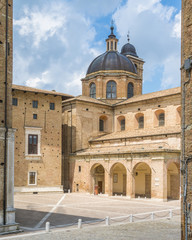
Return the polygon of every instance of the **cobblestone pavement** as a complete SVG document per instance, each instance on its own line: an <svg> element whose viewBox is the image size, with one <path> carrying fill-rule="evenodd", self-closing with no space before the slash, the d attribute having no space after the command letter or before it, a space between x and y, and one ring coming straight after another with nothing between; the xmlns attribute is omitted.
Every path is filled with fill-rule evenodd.
<svg viewBox="0 0 192 240"><path fill-rule="evenodd" d="M50 240L83 240L142 240L181 240L180 233L180 217L176 216L170 220L166 219L160 220L136 223L130 223L122 225L108 226L103 226L95 227L97 226L88 227L80 229L69 229L71 230L61 229L53 230L49 233L41 232L29 234L25 232L25 236L19 235L4 237L0 240L6 239L19 240L17 239L24 240L45 240L43 239Z"/></svg>

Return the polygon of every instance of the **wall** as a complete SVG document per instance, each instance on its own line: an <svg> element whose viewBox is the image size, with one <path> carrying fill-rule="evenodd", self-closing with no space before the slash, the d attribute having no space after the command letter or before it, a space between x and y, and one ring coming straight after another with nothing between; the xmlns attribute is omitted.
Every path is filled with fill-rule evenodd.
<svg viewBox="0 0 192 240"><path fill-rule="evenodd" d="M62 174L61 138L62 136L62 106L61 108L62 101L61 96L48 95L43 93L35 93L24 91L13 90L13 97L18 99L18 106L13 106L13 126L16 130L15 137L15 183L16 191L36 191L42 191L46 186L46 190L61 190L60 186L64 184L61 182ZM40 143L40 151L39 156L27 155L27 139L26 132L32 129L37 130L41 135L38 140ZM33 171L37 172L37 184L34 186L28 186L28 171ZM38 108L32 108L32 100L38 100ZM55 110L50 110L50 103L55 103ZM33 119L33 114L37 114L37 119Z"/></svg>
<svg viewBox="0 0 192 240"><path fill-rule="evenodd" d="M182 69L181 74L182 91L185 87L185 101L182 106L185 107L185 112L183 108L183 114L186 116L183 116L183 121L185 121L185 133L182 137L182 141L185 143L185 147L183 144L182 150L185 159L181 160L186 160L187 158L192 156L192 107L191 109L192 102L191 93L192 87L192 83L191 79L183 88L183 83L189 80L189 73L187 73L183 67L185 60L192 56L192 38L191 40L192 32L192 0L182 0L182 21L181 25L182 29L181 34L181 65ZM192 163L190 160L188 163L188 172L183 174L185 174L184 177L188 174L187 193L186 202L185 206L192 203L192 197L191 193L192 185ZM188 236L191 240L192 233L191 228L192 230L192 213L190 213L190 220L188 229L191 230L187 233L190 235L185 237L185 225L184 221L183 214L186 209L183 209L183 204L182 205L182 215L181 213L182 219L181 218L182 226L182 239L187 239ZM183 194L185 188L183 180L183 176L182 175L181 184L181 189ZM182 92L182 98L184 97L183 90ZM183 197L181 202L183 203ZM192 75L192 70L191 73ZM185 139L184 138L185 135Z"/></svg>

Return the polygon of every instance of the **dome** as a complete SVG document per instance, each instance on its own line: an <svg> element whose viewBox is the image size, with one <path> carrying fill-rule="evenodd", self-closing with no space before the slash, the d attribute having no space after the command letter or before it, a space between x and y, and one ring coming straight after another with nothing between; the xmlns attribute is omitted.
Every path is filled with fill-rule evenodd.
<svg viewBox="0 0 192 240"><path fill-rule="evenodd" d="M90 65L87 71L87 74L90 74L98 71L111 70L122 70L134 73L137 73L134 65L131 61L131 60L116 51L108 51L95 58Z"/></svg>
<svg viewBox="0 0 192 240"><path fill-rule="evenodd" d="M121 54L126 55L130 55L135 57L139 57L138 56L136 52L136 50L134 46L128 42L129 43L127 43L123 46L121 50Z"/></svg>

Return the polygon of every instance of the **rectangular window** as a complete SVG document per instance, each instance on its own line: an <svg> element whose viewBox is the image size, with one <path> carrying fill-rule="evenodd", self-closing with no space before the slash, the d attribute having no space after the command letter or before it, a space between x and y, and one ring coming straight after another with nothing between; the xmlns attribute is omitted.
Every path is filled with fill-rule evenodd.
<svg viewBox="0 0 192 240"><path fill-rule="evenodd" d="M37 114L33 114L33 119L37 119Z"/></svg>
<svg viewBox="0 0 192 240"><path fill-rule="evenodd" d="M32 104L33 108L38 108L38 101L34 100L33 100Z"/></svg>
<svg viewBox="0 0 192 240"><path fill-rule="evenodd" d="M50 110L55 110L55 103L50 103Z"/></svg>
<svg viewBox="0 0 192 240"><path fill-rule="evenodd" d="M37 154L38 139L38 135L34 135L30 134L28 136L28 154Z"/></svg>
<svg viewBox="0 0 192 240"><path fill-rule="evenodd" d="M81 166L79 166L79 172L81 172Z"/></svg>
<svg viewBox="0 0 192 240"><path fill-rule="evenodd" d="M16 98L12 98L12 104L13 106L17 106L18 104L18 99Z"/></svg>
<svg viewBox="0 0 192 240"><path fill-rule="evenodd" d="M121 131L125 130L125 119L122 119L121 122Z"/></svg>
<svg viewBox="0 0 192 240"><path fill-rule="evenodd" d="M28 181L29 185L36 185L36 174L37 176L36 172L29 172L29 181L28 179L29 183Z"/></svg>
<svg viewBox="0 0 192 240"><path fill-rule="evenodd" d="M99 122L99 131L104 131L104 120L100 119Z"/></svg>

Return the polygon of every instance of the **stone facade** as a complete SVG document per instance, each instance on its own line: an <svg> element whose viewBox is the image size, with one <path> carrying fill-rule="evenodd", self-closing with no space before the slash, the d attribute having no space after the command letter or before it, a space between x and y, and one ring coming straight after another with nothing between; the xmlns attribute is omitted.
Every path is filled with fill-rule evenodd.
<svg viewBox="0 0 192 240"><path fill-rule="evenodd" d="M63 156L65 164L65 189L69 188L74 191L95 193L95 188L99 187L98 191L104 194L112 195L117 194L127 195L129 197L150 197L165 200L169 198L179 199L179 175L180 139L181 104L180 97L180 88L176 88L149 94L139 95L124 101L112 105L102 101L85 96L81 96L63 102L63 144L64 152ZM144 118L144 128L140 129L138 125L137 116L143 114ZM165 121L163 126L159 126L158 117L161 112L165 113ZM99 121L101 118L105 120L104 127L104 131L100 131L99 126ZM125 119L125 129L121 130L120 120Z"/></svg>
<svg viewBox="0 0 192 240"><path fill-rule="evenodd" d="M54 91L41 90L17 85L13 85L12 89L13 103L13 126L16 130L15 135L15 192L28 192L51 191L63 191L63 175L62 152L61 146L62 138L62 100L69 98L70 96L65 94L61 94ZM30 140L30 136L37 136L36 152L29 152Z"/></svg>
<svg viewBox="0 0 192 240"><path fill-rule="evenodd" d="M12 23L12 0L7 1L3 0L0 0L0 234L7 232L13 232L18 230L18 224L15 223L15 212L13 199L14 187L14 131L12 128L12 98L11 94L12 82Z"/></svg>
<svg viewBox="0 0 192 240"><path fill-rule="evenodd" d="M183 174L181 179L182 199L181 208L182 206L182 239L192 239L192 216L190 208L190 204L192 204L192 198L191 194L192 184L192 160L191 162L192 156L192 110L191 106L192 102L191 94L192 86L191 76L192 72L192 37L191 39L192 33L192 2L189 0L182 0L182 26L181 49L181 68L182 90L182 107L183 111L182 120L182 127L183 131L182 138L182 167L181 169ZM185 60L190 59L190 66L185 65Z"/></svg>

